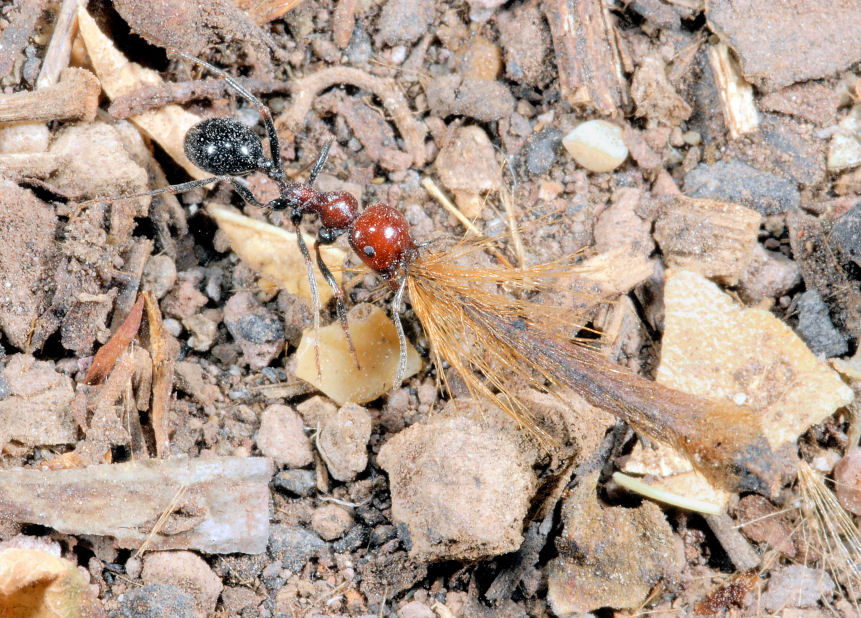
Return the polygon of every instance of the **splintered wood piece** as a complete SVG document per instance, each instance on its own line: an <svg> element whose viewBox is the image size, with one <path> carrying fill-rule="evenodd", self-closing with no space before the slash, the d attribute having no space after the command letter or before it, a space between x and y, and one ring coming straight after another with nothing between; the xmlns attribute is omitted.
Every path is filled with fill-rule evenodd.
<svg viewBox="0 0 861 618"><path fill-rule="evenodd" d="M614 27L604 0L543 0L544 10L548 20L555 51L562 95L571 105L586 105L605 115L616 116L619 112L619 107L627 104L628 100Z"/></svg>
<svg viewBox="0 0 861 618"><path fill-rule="evenodd" d="M251 268L285 291L309 300L311 295L305 266L295 233L245 216L232 209L211 203L207 210L227 237L233 250ZM345 251L330 245L322 245L320 249L323 260L331 270L336 280L340 285L342 267L345 259ZM321 303L329 302L333 291L314 263L314 271ZM312 236L304 235L305 243L310 247L315 242Z"/></svg>
<svg viewBox="0 0 861 618"><path fill-rule="evenodd" d="M71 53L72 43L77 30L77 9L82 0L63 0L59 11L54 19L54 28L49 45L45 53L39 75L36 82L37 90L56 83L61 72L68 67Z"/></svg>
<svg viewBox="0 0 861 618"><path fill-rule="evenodd" d="M163 83L160 75L156 72L129 61L113 44L111 40L101 31L96 23L82 5L78 10L79 33L85 44L93 69L100 80L102 88L110 99L132 92L143 86ZM183 143L184 137L190 128L203 119L176 105L168 105L157 110L149 111L129 118L141 131L154 140L194 179L202 179L210 176L191 163L184 153Z"/></svg>
<svg viewBox="0 0 861 618"><path fill-rule="evenodd" d="M32 92L21 92L0 95L0 123L15 122L44 122L57 120L92 121L97 111L100 88L98 79L89 70L78 68L68 68L61 73L59 82L55 85L47 86Z"/></svg>
<svg viewBox="0 0 861 618"><path fill-rule="evenodd" d="M180 349L178 341L164 329L160 310L156 300L150 291L144 291L143 295L147 312L150 332L150 340L153 370L151 419L155 436L157 456L162 459L167 456L169 452L168 424L170 405L170 398L173 386L175 364L179 354Z"/></svg>
<svg viewBox="0 0 861 618"><path fill-rule="evenodd" d="M742 135L755 130L759 124L759 115L754 101L752 86L745 80L737 63L732 57L727 45L720 43L708 48L708 58L715 77L716 87L721 100L724 119L732 139L736 139Z"/></svg>
<svg viewBox="0 0 861 618"><path fill-rule="evenodd" d="M14 469L0 472L0 517L5 520L43 525L64 533L114 537L116 545L123 548L138 548L150 535L157 521L168 510L168 514L158 533L150 539L148 549L192 549L209 553L262 553L266 548L269 530L269 481L273 471L272 461L263 458L219 457L202 459L149 460L65 470ZM181 487L185 487L182 498L167 509Z"/></svg>
<svg viewBox="0 0 861 618"><path fill-rule="evenodd" d="M664 200L661 211L656 220L654 236L661 248L668 266L675 268L692 270L728 285L735 285L747 269L752 259L762 217L755 211L740 205L705 199L695 199L682 196L675 196Z"/></svg>
<svg viewBox="0 0 861 618"><path fill-rule="evenodd" d="M397 373L399 358L399 345L395 325L382 309L374 305L362 304L352 308L348 314L349 329L359 362L358 368L349 348L342 327L336 322L319 330L321 377L317 372L315 357L313 328L305 331L296 353L297 361L296 376L310 383L339 404L348 402L363 403L376 399L390 391ZM420 368L421 362L418 354L412 345L407 343L407 362L404 378L414 375Z"/></svg>

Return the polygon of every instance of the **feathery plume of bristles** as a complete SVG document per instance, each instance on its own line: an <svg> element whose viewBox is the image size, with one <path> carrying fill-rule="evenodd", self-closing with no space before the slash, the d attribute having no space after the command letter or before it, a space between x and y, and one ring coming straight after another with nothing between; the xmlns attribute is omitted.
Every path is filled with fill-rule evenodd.
<svg viewBox="0 0 861 618"><path fill-rule="evenodd" d="M770 495L776 492L779 476L774 456L752 411L727 402L710 401L671 389L633 374L594 351L572 343L564 333L576 332L564 307L527 300L530 290L549 291L556 279L587 274L570 259L521 269L480 267L460 265L482 244L463 242L452 248L419 255L407 268L407 285L411 301L431 345L431 355L439 368L445 360L463 379L474 398L487 398L546 444L544 433L517 395L518 383L546 390L571 389L592 404L618 416L644 435L682 450L698 469L719 485L736 490L756 491Z"/></svg>
<svg viewBox="0 0 861 618"><path fill-rule="evenodd" d="M799 460L797 470L803 519L802 528L805 543L820 557L823 567L827 568L837 583L846 588L849 599L856 599L861 592L861 534L852 518L841 505L834 494L825 484L821 476L816 472L803 460Z"/></svg>

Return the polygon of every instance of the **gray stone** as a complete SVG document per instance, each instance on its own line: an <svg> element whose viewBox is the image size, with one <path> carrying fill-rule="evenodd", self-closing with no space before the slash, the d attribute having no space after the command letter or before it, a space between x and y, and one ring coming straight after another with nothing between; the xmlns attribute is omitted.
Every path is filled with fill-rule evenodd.
<svg viewBox="0 0 861 618"><path fill-rule="evenodd" d="M326 544L315 534L299 526L289 526L281 524L271 525L271 532L268 551L272 558L281 562L282 567L294 572L299 572L313 555Z"/></svg>
<svg viewBox="0 0 861 618"><path fill-rule="evenodd" d="M546 173L556 161L556 151L562 139L562 133L556 129L552 128L548 128L534 134L528 138L524 146L525 151L524 155L527 170L533 175L540 175Z"/></svg>
<svg viewBox="0 0 861 618"><path fill-rule="evenodd" d="M686 175L684 181L684 194L696 198L706 198L745 205L764 215L778 214L796 209L800 202L800 195L795 185L790 181L756 169L740 161L734 159L727 161L719 161L712 165L700 164Z"/></svg>
<svg viewBox="0 0 861 618"><path fill-rule="evenodd" d="M274 480L275 487L286 492L302 497L306 497L312 493L316 486L316 475L313 470L295 469L290 469L277 474Z"/></svg>
<svg viewBox="0 0 861 618"><path fill-rule="evenodd" d="M813 352L828 357L840 356L848 351L847 339L834 327L829 316L828 309L820 295L816 290L808 290L800 296L798 303L799 320L797 330L799 335Z"/></svg>
<svg viewBox="0 0 861 618"><path fill-rule="evenodd" d="M852 208L836 219L833 225L830 238L833 245L840 253L843 259L853 262L861 268L861 201L858 201Z"/></svg>
<svg viewBox="0 0 861 618"><path fill-rule="evenodd" d="M195 618L193 597L175 586L167 584L155 584L133 589L120 596L118 609L108 614L112 618L149 618L155 616L170 616L176 618Z"/></svg>

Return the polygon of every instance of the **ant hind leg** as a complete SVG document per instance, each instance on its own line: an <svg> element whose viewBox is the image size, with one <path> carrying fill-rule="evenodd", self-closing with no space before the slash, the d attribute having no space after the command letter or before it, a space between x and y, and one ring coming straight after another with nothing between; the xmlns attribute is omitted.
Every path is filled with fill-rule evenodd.
<svg viewBox="0 0 861 618"><path fill-rule="evenodd" d="M280 144L270 109L262 101L223 70L205 61L183 52L178 52L178 55L205 68L226 82L234 91L256 107L263 119L266 128L270 149L270 158L274 170L280 170Z"/></svg>
<svg viewBox="0 0 861 618"><path fill-rule="evenodd" d="M407 348L406 339L402 323L400 317L400 313L407 280L407 273L404 271L397 291L391 305L391 312L393 321L395 325L398 337L399 347L399 361L397 375L393 383L393 390L398 389L401 385L405 376L407 356Z"/></svg>

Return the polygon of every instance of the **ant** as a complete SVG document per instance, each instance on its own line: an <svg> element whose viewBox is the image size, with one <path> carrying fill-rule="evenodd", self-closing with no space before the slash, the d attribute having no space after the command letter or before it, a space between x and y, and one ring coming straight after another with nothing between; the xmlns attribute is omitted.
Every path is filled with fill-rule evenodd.
<svg viewBox="0 0 861 618"><path fill-rule="evenodd" d="M313 246L319 270L333 291L338 319L343 329L351 352L359 368L358 357L348 329L343 292L322 258L319 246L333 243L341 235L346 233L351 247L366 265L383 277L396 293L390 307L397 332L400 349L398 372L394 384L396 389L402 381L406 365L406 339L399 315L407 282L406 269L417 254L418 248L411 235L408 222L400 212L385 204L371 205L360 214L356 198L348 192L319 192L312 186L327 160L331 142L325 143L311 170L307 183L287 182L285 173L280 164L280 143L270 110L264 103L224 71L198 58L179 52L180 56L205 68L225 81L234 91L256 107L262 118L266 130L269 156L264 153L262 141L253 130L233 118L219 117L206 119L193 126L184 137L184 152L192 163L214 177L178 184L126 198L178 193L219 181L229 181L244 201L255 206L280 211L287 210L305 263L314 310L315 350L318 376L321 372L319 355L320 299L309 251L299 229L304 215L311 214L320 216L321 225ZM254 172L262 172L275 182L279 189L279 197L262 204L238 178Z"/></svg>

